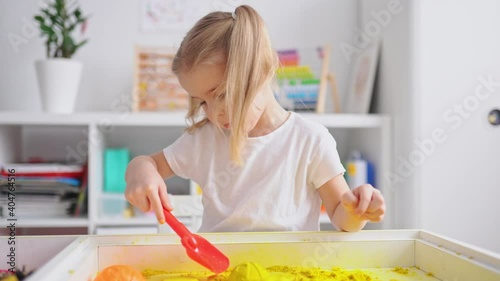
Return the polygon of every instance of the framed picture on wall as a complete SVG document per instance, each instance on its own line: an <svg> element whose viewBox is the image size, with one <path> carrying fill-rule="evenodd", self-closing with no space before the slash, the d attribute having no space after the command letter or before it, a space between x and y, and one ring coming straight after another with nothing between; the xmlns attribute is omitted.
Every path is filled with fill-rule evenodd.
<svg viewBox="0 0 500 281"><path fill-rule="evenodd" d="M200 16L199 2L195 0L140 0L140 30L144 32L159 32L177 30L186 30L193 25Z"/></svg>
<svg viewBox="0 0 500 281"><path fill-rule="evenodd" d="M346 99L345 113L352 113L365 114L369 113L370 104L373 92L373 87L377 69L379 57L380 41L377 40L365 48L354 58L350 77Z"/></svg>

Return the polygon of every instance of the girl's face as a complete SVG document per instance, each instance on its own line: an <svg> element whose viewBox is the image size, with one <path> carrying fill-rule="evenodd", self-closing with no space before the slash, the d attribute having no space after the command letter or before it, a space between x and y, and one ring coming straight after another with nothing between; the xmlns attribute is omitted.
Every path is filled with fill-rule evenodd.
<svg viewBox="0 0 500 281"><path fill-rule="evenodd" d="M188 93L192 97L194 105L200 105L208 118L213 124L218 124L221 128L230 129L231 127L228 114L226 113L220 100L218 100L214 92L224 81L225 65L219 64L214 65L209 65L195 68L188 72L179 73L178 78L181 85ZM264 111L266 103L261 95L257 95L253 103L249 109L248 113L245 119L245 128L246 132L252 131L261 117ZM217 106L221 109L216 110Z"/></svg>

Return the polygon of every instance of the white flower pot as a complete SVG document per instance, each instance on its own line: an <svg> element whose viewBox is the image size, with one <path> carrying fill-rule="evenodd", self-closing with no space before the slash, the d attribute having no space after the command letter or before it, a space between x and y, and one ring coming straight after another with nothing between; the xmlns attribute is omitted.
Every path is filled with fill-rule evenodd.
<svg viewBox="0 0 500 281"><path fill-rule="evenodd" d="M41 60L35 62L39 88L42 104L44 111L51 113L72 113L74 110L75 103L79 88L82 70L83 66L82 63L71 59L55 58L56 59Z"/></svg>

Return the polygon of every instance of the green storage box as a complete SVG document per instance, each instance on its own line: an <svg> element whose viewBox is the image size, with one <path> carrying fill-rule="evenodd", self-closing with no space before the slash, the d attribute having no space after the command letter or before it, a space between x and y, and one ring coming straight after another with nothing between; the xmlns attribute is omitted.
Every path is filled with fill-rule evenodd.
<svg viewBox="0 0 500 281"><path fill-rule="evenodd" d="M104 156L104 192L115 193L124 193L126 187L125 176L126 169L128 164L130 160L130 151L126 148L106 148Z"/></svg>

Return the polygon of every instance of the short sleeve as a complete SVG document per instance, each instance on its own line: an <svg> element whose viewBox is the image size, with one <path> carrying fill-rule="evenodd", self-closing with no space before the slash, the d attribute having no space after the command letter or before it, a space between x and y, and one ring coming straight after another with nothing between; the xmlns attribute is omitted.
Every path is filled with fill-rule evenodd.
<svg viewBox="0 0 500 281"><path fill-rule="evenodd" d="M186 179L190 178L191 171L196 153L193 149L197 147L196 142L196 135L186 132L184 132L176 141L167 147L162 150L166 159L173 172L178 176Z"/></svg>
<svg viewBox="0 0 500 281"><path fill-rule="evenodd" d="M318 146L315 154L313 154L308 170L308 182L311 183L314 188L318 188L331 179L338 175L342 174L346 171L341 162L337 149L337 145L334 137L330 134L325 127L321 134L318 142Z"/></svg>

